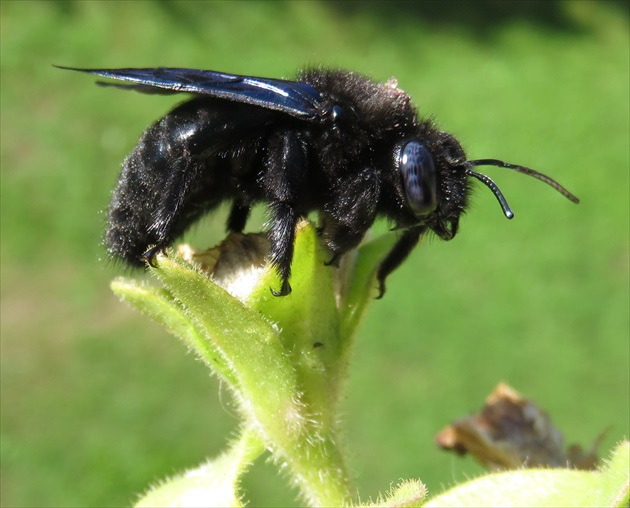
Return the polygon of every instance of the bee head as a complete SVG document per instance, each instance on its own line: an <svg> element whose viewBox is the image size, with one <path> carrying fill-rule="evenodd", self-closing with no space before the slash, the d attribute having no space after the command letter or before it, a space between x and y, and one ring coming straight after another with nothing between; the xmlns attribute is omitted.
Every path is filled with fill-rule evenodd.
<svg viewBox="0 0 630 508"><path fill-rule="evenodd" d="M466 156L461 146L453 136L437 130L428 122L423 122L416 136L402 140L394 148L394 168L399 175L397 187L399 198L405 205L407 217L404 224L422 225L431 229L441 238L447 240L452 238L457 232L460 215L464 212L468 204L469 188L468 179L465 174Z"/></svg>
<svg viewBox="0 0 630 508"><path fill-rule="evenodd" d="M480 181L493 192L507 218L512 219L514 214L501 191L491 178L474 170L475 166L490 165L505 168L531 176L548 184L573 202L578 203L579 199L550 177L532 169L494 159L467 160L464 151L458 141L452 135L430 128L417 138L406 139L397 144L394 151L394 165L401 178L402 188L407 209L413 214L415 225L423 225L430 228L442 239L451 240L457 232L460 215L467 209L470 192L470 177ZM423 127L428 126L426 122Z"/></svg>

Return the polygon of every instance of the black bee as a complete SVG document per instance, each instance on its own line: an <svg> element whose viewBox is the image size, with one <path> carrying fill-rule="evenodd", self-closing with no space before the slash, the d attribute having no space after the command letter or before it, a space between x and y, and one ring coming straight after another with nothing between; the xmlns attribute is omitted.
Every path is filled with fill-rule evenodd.
<svg viewBox="0 0 630 508"><path fill-rule="evenodd" d="M239 232L244 229L252 204L267 201L271 215L269 230L270 260L281 276L282 284L275 296L289 295L295 226L299 218L314 210L320 213L322 239L332 253L331 263L347 250L355 248L378 216L387 217L403 234L378 269L379 299L385 292L385 278L403 262L424 234L430 230L446 241L456 235L460 216L467 208L472 178L482 181L494 193L508 219L514 216L503 195L491 179L473 170L477 165L495 165L524 173L546 182L576 204L578 199L551 178L531 169L493 159L468 160L459 142L452 135L438 129L432 120L419 118L409 96L391 80L382 85L354 72L312 69L299 73L296 81L233 75L213 71L178 68L119 69L69 69L134 83L109 85L149 93L191 93L193 98L178 106L147 129L125 161L110 205L105 243L110 254L134 266L152 262L156 253L170 244L203 215L227 200L233 203L227 224L228 231Z"/></svg>

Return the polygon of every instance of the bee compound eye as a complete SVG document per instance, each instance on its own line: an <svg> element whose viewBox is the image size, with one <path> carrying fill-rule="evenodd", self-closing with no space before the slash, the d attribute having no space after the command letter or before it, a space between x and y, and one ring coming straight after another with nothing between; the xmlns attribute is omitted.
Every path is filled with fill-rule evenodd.
<svg viewBox="0 0 630 508"><path fill-rule="evenodd" d="M418 217L424 216L434 211L437 206L437 177L435 165L432 157L425 145L416 140L402 142L398 154L397 168L401 173L403 180L407 203L414 214Z"/></svg>

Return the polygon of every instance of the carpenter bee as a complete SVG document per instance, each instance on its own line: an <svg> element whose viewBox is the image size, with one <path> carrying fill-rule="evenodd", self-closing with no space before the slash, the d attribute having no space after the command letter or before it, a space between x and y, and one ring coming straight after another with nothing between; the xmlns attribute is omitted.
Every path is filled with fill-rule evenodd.
<svg viewBox="0 0 630 508"><path fill-rule="evenodd" d="M313 211L319 212L321 237L332 254L331 264L347 251L357 246L377 217L388 218L403 234L378 268L379 298L385 293L385 280L407 257L423 235L430 231L447 241L456 235L461 214L467 209L472 179L479 180L493 192L508 219L514 216L501 191L490 178L475 171L476 166L491 165L511 169L543 181L577 204L578 199L554 180L534 170L493 159L468 160L460 144L453 135L439 130L432 120L419 118L409 95L397 87L395 80L379 84L360 74L340 70L308 69L299 73L295 81L228 74L214 71L177 68L78 69L62 67L128 83L99 83L147 93L190 93L193 97L171 111L147 129L124 162L109 209L105 243L110 255L132 265L153 264L156 253L169 245L203 215L227 200L232 203L226 229L237 233L244 229L251 207L258 202L267 202L270 213L269 232L270 260L282 279L281 288L272 291L275 296L289 295L295 226L299 218Z"/></svg>

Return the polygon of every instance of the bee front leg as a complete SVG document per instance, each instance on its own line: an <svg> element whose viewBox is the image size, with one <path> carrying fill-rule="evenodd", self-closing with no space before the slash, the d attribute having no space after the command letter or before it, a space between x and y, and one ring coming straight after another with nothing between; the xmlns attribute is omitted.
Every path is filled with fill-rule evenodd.
<svg viewBox="0 0 630 508"><path fill-rule="evenodd" d="M353 175L341 179L335 186L335 194L330 202L325 205L323 220L322 236L325 244L331 251L333 255L327 266L336 264L340 256L360 243L366 232L375 220L380 187L377 173L371 168L367 168Z"/></svg>
<svg viewBox="0 0 630 508"><path fill-rule="evenodd" d="M381 263L378 269L377 275L377 279L379 286L379 293L376 299L381 299L385 292L385 280L395 269L399 267L408 256L417 244L422 234L424 234L428 228L424 226L419 226L413 228L407 229L400 238Z"/></svg>

